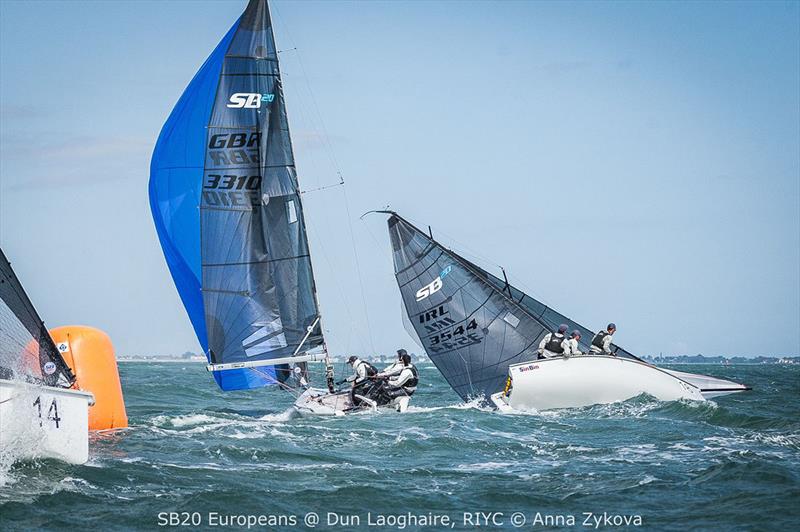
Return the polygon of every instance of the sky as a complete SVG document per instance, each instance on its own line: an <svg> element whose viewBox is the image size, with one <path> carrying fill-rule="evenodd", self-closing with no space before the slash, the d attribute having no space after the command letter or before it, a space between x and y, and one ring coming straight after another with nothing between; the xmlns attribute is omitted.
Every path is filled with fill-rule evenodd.
<svg viewBox="0 0 800 532"><path fill-rule="evenodd" d="M594 330L616 321L616 342L637 354L800 355L800 2L668 3L274 1L272 8L300 180L326 337L333 354L389 354L399 347L415 348L403 327L384 216L358 216L387 205L421 227L430 225L436 238L496 273L502 264L517 287ZM88 324L108 332L119 354L177 354L200 349L165 264L150 215L147 192L150 156L162 125L192 76L245 7L246 1L27 2L0 0L0 243L46 324ZM340 171L346 186L311 191L337 182Z"/></svg>

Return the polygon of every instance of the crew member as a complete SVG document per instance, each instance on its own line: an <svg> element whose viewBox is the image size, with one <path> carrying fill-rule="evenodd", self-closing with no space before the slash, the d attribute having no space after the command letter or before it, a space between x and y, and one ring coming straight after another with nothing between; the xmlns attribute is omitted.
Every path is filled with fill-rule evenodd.
<svg viewBox="0 0 800 532"><path fill-rule="evenodd" d="M397 360L393 363L384 369L382 372L378 373L378 377L388 377L393 376L398 374L402 371L404 367L403 360L403 356L407 355L407 351L401 348L397 350Z"/></svg>
<svg viewBox="0 0 800 532"><path fill-rule="evenodd" d="M566 346L566 340L565 335L568 329L567 324L561 324L555 333L548 333L542 340L539 345L539 353L541 358L551 358L560 356L565 352Z"/></svg>
<svg viewBox="0 0 800 532"><path fill-rule="evenodd" d="M354 356L348 358L347 364L352 366L354 373L344 381L352 383L351 398L354 404L360 404L361 401L356 398L356 395L366 396L373 383L372 379L377 375L377 369L371 364Z"/></svg>
<svg viewBox="0 0 800 532"><path fill-rule="evenodd" d="M564 355L565 357L569 356L582 354L579 344L581 337L580 331L576 329L571 332L570 337L567 341L568 347L565 351Z"/></svg>
<svg viewBox="0 0 800 532"><path fill-rule="evenodd" d="M611 346L613 339L613 335L616 331L616 325L613 323L609 323L607 327L606 331L599 331L592 340L590 349L593 354L602 354L616 356L611 350Z"/></svg>
<svg viewBox="0 0 800 532"><path fill-rule="evenodd" d="M385 390L386 396L391 400L397 399L397 407L398 411L403 412L407 409L410 398L416 390L419 381L419 377L417 369L411 362L411 357L407 353L402 356L403 367L399 374L388 379L387 386Z"/></svg>

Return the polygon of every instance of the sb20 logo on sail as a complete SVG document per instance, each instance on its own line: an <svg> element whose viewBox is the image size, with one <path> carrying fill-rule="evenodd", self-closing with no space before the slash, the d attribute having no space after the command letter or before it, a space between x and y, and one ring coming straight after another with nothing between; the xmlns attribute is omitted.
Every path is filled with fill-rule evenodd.
<svg viewBox="0 0 800 532"><path fill-rule="evenodd" d="M452 271L452 264L443 269L439 276L434 281L420 289L416 293L416 301L420 301L439 291L443 285L442 279Z"/></svg>
<svg viewBox="0 0 800 532"><path fill-rule="evenodd" d="M234 93L229 99L228 108L261 108L262 102L268 104L273 102L275 97L273 93L264 94L254 93Z"/></svg>

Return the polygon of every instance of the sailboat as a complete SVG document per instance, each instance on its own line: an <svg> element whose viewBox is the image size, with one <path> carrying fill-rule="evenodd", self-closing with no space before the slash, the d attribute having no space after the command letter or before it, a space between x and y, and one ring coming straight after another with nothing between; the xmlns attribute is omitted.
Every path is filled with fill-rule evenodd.
<svg viewBox="0 0 800 532"><path fill-rule="evenodd" d="M543 410L593 405L621 401L644 394L666 401L683 399L701 401L726 394L750 390L746 386L722 379L661 368L648 363L619 346L612 344L612 355L585 354L577 356L539 359L538 346L543 337L563 323L581 333L581 351L588 352L594 334L584 327L512 286L503 271L503 280L495 276L436 241L430 232L426 233L393 211L376 211L387 214L395 274L412 336L425 351L458 395L465 400L482 397L502 411L521 409Z"/></svg>
<svg viewBox="0 0 800 532"><path fill-rule="evenodd" d="M27 295L4 253L0 249L0 455L8 455L14 460L41 458L53 458L76 464L85 463L88 459L89 408L95 402L93 393L75 389L76 378Z"/></svg>
<svg viewBox="0 0 800 532"><path fill-rule="evenodd" d="M149 192L152 214L165 259L216 383L225 391L277 386L298 394L296 408L322 414L340 414L355 408L349 393L334 390L333 369L325 341L289 127L279 62L268 4L265 0L251 0L243 13L213 51L183 93L163 127L152 156ZM312 388L309 382L308 362L324 362L326 387Z"/></svg>

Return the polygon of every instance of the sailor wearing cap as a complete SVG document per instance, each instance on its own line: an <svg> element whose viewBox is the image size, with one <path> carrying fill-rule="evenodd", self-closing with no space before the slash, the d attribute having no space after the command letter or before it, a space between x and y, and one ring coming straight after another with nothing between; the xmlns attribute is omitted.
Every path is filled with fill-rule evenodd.
<svg viewBox="0 0 800 532"><path fill-rule="evenodd" d="M581 334L579 330L576 329L571 332L570 337L567 341L568 347L565 351L563 356L565 357L582 354L579 344L581 338Z"/></svg>
<svg viewBox="0 0 800 532"><path fill-rule="evenodd" d="M352 382L351 397L355 405L359 405L361 401L357 399L356 395L367 395L369 390L373 384L372 380L376 376L377 372L373 365L355 356L350 356L346 364L353 366L354 373L344 381L340 381L340 385L343 382Z"/></svg>
<svg viewBox="0 0 800 532"><path fill-rule="evenodd" d="M403 356L407 354L406 350L401 348L397 350L397 360L382 371L378 375L378 377L388 377L397 375L404 370Z"/></svg>
<svg viewBox="0 0 800 532"><path fill-rule="evenodd" d="M561 324L556 332L547 334L542 340L539 345L539 353L542 358L551 358L563 355L567 347L567 341L565 337L568 327L566 324Z"/></svg>
<svg viewBox="0 0 800 532"><path fill-rule="evenodd" d="M599 331L592 340L590 350L592 354L602 354L615 356L611 350L611 346L613 339L613 335L616 331L616 325L613 323L609 323L607 327L606 331Z"/></svg>

